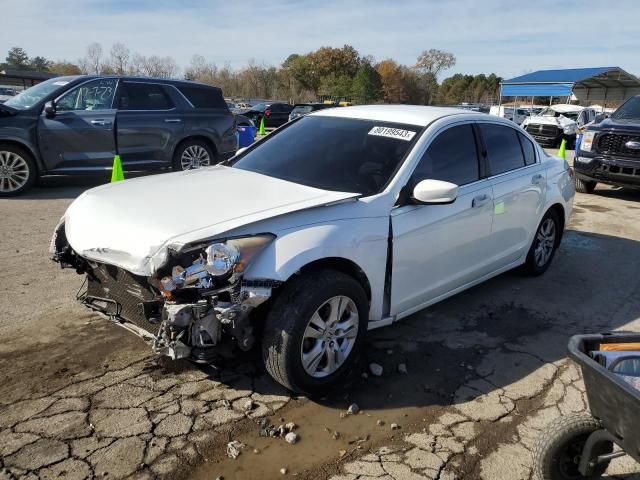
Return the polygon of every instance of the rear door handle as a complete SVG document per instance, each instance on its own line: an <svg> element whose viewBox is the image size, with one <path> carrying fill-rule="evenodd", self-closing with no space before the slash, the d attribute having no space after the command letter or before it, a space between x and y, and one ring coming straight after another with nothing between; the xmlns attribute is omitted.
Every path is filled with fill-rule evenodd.
<svg viewBox="0 0 640 480"><path fill-rule="evenodd" d="M541 174L537 174L532 177L531 182L533 184L539 184L543 182L544 176Z"/></svg>
<svg viewBox="0 0 640 480"><path fill-rule="evenodd" d="M92 120L89 122L93 125L100 126L108 126L112 124L112 122L107 120L99 119L95 119L97 120Z"/></svg>
<svg viewBox="0 0 640 480"><path fill-rule="evenodd" d="M181 119L177 118L168 118L163 120L165 121L163 122L168 123L181 123L182 121Z"/></svg>
<svg viewBox="0 0 640 480"><path fill-rule="evenodd" d="M472 201L472 208L479 208L486 204L489 199L489 195L485 194L481 194L483 195L476 196Z"/></svg>

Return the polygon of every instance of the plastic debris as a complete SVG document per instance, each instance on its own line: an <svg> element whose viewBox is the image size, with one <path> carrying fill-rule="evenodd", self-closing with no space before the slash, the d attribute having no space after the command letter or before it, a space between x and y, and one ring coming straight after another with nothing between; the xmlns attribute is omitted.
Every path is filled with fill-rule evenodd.
<svg viewBox="0 0 640 480"><path fill-rule="evenodd" d="M227 456L233 459L236 459L241 454L241 450L245 447L245 445L238 441L232 441L227 444Z"/></svg>
<svg viewBox="0 0 640 480"><path fill-rule="evenodd" d="M297 434L293 432L290 432L285 435L285 441L290 444L296 444L299 438Z"/></svg>
<svg viewBox="0 0 640 480"><path fill-rule="evenodd" d="M360 409L358 405L355 402L348 407L347 414L349 415L353 415L358 413Z"/></svg>
<svg viewBox="0 0 640 480"><path fill-rule="evenodd" d="M407 367L405 363L402 363L398 365L398 369L399 373L404 374L408 374L408 372Z"/></svg>
<svg viewBox="0 0 640 480"><path fill-rule="evenodd" d="M369 369L371 373L371 374L378 377L382 375L383 371L383 367L380 365L376 363L372 363L369 365Z"/></svg>

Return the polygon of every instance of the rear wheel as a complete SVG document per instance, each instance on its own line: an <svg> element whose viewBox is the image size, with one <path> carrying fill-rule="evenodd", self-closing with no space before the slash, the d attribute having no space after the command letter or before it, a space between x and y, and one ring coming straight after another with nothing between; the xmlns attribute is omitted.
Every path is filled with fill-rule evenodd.
<svg viewBox="0 0 640 480"><path fill-rule="evenodd" d="M533 242L528 253L524 268L532 275L540 275L545 272L551 263L558 245L561 233L561 227L559 218L555 210L549 210L545 215L541 221L536 232Z"/></svg>
<svg viewBox="0 0 640 480"><path fill-rule="evenodd" d="M22 148L11 145L4 145L0 144L0 197L7 197L19 195L32 187L36 180L37 174L35 163L31 155Z"/></svg>
<svg viewBox="0 0 640 480"><path fill-rule="evenodd" d="M593 181L588 181L580 179L576 177L575 180L575 188L577 192L590 194L594 192L597 182Z"/></svg>
<svg viewBox="0 0 640 480"><path fill-rule="evenodd" d="M534 468L537 480L564 480L591 479L600 478L609 465L609 461L598 464L594 468L593 474L587 477L583 476L578 469L581 456L588 437L594 432L603 428L598 420L587 414L576 414L568 416L563 416L552 422L540 437L534 452ZM610 441L595 445L593 453L594 457L613 452L613 445Z"/></svg>
<svg viewBox="0 0 640 480"><path fill-rule="evenodd" d="M203 141L193 139L195 140L187 140L178 146L174 154L173 163L173 170L188 170L216 164L217 160L214 153L209 145Z"/></svg>
<svg viewBox="0 0 640 480"><path fill-rule="evenodd" d="M318 393L342 380L350 371L358 355L367 326L368 312L368 302L362 286L351 276L333 270L323 269L310 272L289 282L276 299L267 316L262 339L262 351L266 369L275 380L292 391L308 394Z"/></svg>

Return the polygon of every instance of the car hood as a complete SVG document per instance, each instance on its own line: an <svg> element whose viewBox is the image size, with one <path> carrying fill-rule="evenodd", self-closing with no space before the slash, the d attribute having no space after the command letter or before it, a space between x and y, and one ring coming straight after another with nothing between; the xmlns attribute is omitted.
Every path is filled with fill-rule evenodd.
<svg viewBox="0 0 640 480"><path fill-rule="evenodd" d="M178 251L186 244L214 237L223 237L224 233L252 223L288 213L329 204L360 196L356 193L326 191L235 168L216 166L195 170L157 175L105 185L86 191L71 204L64 216L66 237L71 247L80 255L88 259L118 266L138 275L150 275L167 260L168 247Z"/></svg>

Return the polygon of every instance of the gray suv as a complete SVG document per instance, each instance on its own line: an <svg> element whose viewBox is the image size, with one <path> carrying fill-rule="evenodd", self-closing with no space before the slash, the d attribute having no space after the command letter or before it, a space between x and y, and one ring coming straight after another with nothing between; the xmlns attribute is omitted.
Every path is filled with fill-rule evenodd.
<svg viewBox="0 0 640 480"><path fill-rule="evenodd" d="M217 163L234 155L237 147L236 134L236 119L229 109L219 88L186 81L132 77L96 76L70 76L53 78L28 89L0 105L0 197L20 194L32 186L38 177L48 175L84 174L111 171L115 153L120 154L124 171L141 171L170 168L184 170Z"/></svg>

